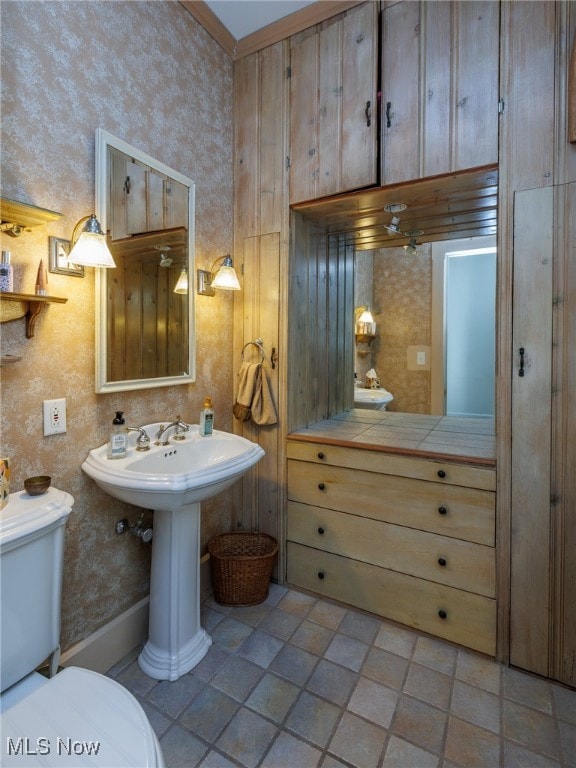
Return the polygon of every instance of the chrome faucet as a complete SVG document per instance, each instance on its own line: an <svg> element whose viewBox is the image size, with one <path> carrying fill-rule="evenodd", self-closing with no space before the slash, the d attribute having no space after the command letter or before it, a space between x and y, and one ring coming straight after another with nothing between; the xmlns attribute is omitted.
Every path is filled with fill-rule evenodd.
<svg viewBox="0 0 576 768"><path fill-rule="evenodd" d="M140 432L136 442L136 451L146 451L150 449L150 438L146 432L142 427L126 427L127 432L135 431Z"/></svg>
<svg viewBox="0 0 576 768"><path fill-rule="evenodd" d="M168 438L163 438L168 431L168 430L175 427L174 439L180 440L184 439L184 433L189 431L189 426L185 423L181 421L180 416L177 416L177 420L166 426L161 424L156 436L155 444L163 446L169 445Z"/></svg>

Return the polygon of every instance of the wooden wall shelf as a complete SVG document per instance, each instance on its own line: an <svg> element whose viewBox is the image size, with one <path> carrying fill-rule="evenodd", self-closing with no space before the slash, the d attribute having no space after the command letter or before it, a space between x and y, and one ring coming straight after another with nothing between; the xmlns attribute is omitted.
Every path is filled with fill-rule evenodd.
<svg viewBox="0 0 576 768"><path fill-rule="evenodd" d="M26 338L32 338L34 335L34 328L36 320L43 306L50 303L66 303L68 299L54 296L40 296L33 294L26 294L11 292L0 291L0 322L5 322L26 317Z"/></svg>
<svg viewBox="0 0 576 768"><path fill-rule="evenodd" d="M1 231L14 237L20 236L23 232L30 231L34 227L57 220L62 217L61 213L42 208L29 204L11 200L6 198L0 198L0 215L1 223L0 227Z"/></svg>

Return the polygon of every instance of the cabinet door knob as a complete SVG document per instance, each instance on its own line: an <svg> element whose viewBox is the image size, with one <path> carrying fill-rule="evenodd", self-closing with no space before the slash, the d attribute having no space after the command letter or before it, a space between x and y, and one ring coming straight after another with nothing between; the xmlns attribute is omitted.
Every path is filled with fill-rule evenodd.
<svg viewBox="0 0 576 768"><path fill-rule="evenodd" d="M441 505L438 509L438 513L442 515L446 515L448 510L447 509L446 507L442 506Z"/></svg>
<svg viewBox="0 0 576 768"><path fill-rule="evenodd" d="M317 457L318 459L323 460L325 457L324 453L321 450L319 453L318 451Z"/></svg>
<svg viewBox="0 0 576 768"><path fill-rule="evenodd" d="M443 470L438 470L437 474L439 478L445 478L446 476L446 472Z"/></svg>
<svg viewBox="0 0 576 768"><path fill-rule="evenodd" d="M444 557L440 557L438 560L438 564L443 567L447 565L447 561Z"/></svg>
<svg viewBox="0 0 576 768"><path fill-rule="evenodd" d="M325 529L324 528L320 526L317 530L318 530L318 534L323 535L325 533Z"/></svg>
<svg viewBox="0 0 576 768"><path fill-rule="evenodd" d="M319 571L317 575L320 580L323 580L325 577L325 575L323 571Z"/></svg>
<svg viewBox="0 0 576 768"><path fill-rule="evenodd" d="M325 489L325 484L323 482L319 482L321 483L318 483L318 488L320 491L324 491Z"/></svg>
<svg viewBox="0 0 576 768"><path fill-rule="evenodd" d="M438 611L438 616L443 620L447 618L447 612L444 610L442 609Z"/></svg>

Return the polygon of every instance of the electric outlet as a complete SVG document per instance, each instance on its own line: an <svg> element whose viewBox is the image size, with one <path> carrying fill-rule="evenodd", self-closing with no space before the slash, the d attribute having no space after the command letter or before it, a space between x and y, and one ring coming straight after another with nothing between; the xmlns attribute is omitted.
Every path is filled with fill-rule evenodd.
<svg viewBox="0 0 576 768"><path fill-rule="evenodd" d="M44 436L63 433L66 433L66 401L64 397L59 399L43 400L43 414Z"/></svg>

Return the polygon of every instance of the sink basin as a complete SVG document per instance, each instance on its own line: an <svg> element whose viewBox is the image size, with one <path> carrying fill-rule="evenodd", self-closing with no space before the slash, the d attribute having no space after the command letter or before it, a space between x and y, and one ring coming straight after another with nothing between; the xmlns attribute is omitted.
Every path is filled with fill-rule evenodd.
<svg viewBox="0 0 576 768"><path fill-rule="evenodd" d="M394 399L392 394L383 388L373 389L368 389L360 387L355 387L354 392L354 403L355 407L379 410L385 410L387 405Z"/></svg>
<svg viewBox="0 0 576 768"><path fill-rule="evenodd" d="M107 444L92 450L82 465L83 471L111 496L134 505L154 510L151 571L148 639L138 658L139 667L150 677L160 680L175 680L190 671L204 656L213 641L200 624L200 506L202 501L217 494L232 484L261 459L265 452L259 445L237 435L216 430L211 437L200 436L196 425L191 427L182 442L170 438L168 446L153 446L146 452L136 452L136 435L130 432L126 458L111 460L107 458ZM160 422L143 427L151 438L158 432Z"/></svg>
<svg viewBox="0 0 576 768"><path fill-rule="evenodd" d="M240 436L216 430L211 437L199 436L197 425L192 425L184 440L178 441L171 439L168 446L152 446L148 452L138 452L135 448L136 436L131 432L126 458L111 460L107 458L107 444L92 450L82 465L83 471L90 477L108 494L123 501L148 509L161 510L173 510L215 495L231 485L264 455L263 449L258 445ZM160 425L153 424L143 427L153 439Z"/></svg>

